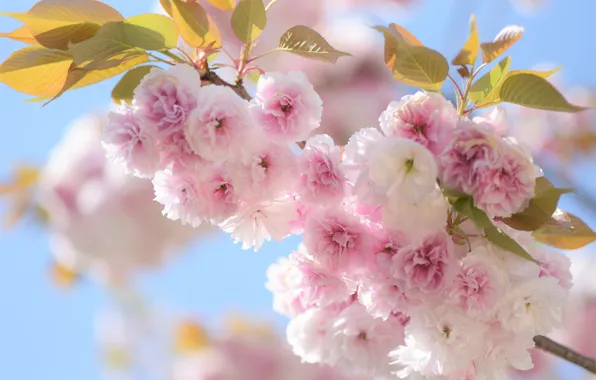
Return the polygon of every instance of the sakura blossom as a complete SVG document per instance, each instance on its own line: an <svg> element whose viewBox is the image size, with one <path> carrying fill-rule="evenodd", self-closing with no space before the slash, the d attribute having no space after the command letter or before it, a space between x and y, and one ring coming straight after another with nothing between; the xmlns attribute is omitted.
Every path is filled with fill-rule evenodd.
<svg viewBox="0 0 596 380"><path fill-rule="evenodd" d="M290 143L305 140L311 131L319 127L322 114L322 101L304 74L298 71L293 71L286 74L272 73L261 76L258 81L255 98L252 103L251 112L257 124L263 128L264 132L276 141Z"/></svg>
<svg viewBox="0 0 596 380"><path fill-rule="evenodd" d="M118 164L106 159L101 139L109 138L111 142L126 141L117 136L107 137L106 132L112 121L93 114L77 119L67 130L63 138L54 148L46 165L43 169L36 190L36 199L49 215L48 225L52 252L59 265L104 283L119 282L144 269L155 267L174 255L194 236L201 232L163 218L160 205L153 201L153 188L150 181L136 178L126 174L123 167L119 163L123 161L138 163L140 158L152 161L149 151L128 151L133 154L110 155ZM124 124L128 123L130 115L123 114ZM136 128L141 124L131 124L131 128Z"/></svg>
<svg viewBox="0 0 596 380"><path fill-rule="evenodd" d="M460 115L440 94L419 92L389 103L375 125L355 131L344 146L326 134L317 134L322 120L322 101L302 72L268 72L260 76L254 99L245 102L228 87L198 86L191 91L179 79L182 69L151 74L130 107L114 116L114 132L103 137L111 158L132 171L146 162L142 175L152 178L156 199L167 217L193 226L216 225L244 248L258 251L267 240L282 241L292 235L303 234L296 250L272 264L267 273L266 287L273 295L273 309L291 319L285 333L292 350L303 362L334 366L362 376L459 380L504 378L510 366L523 371L532 368L530 353L533 335L550 333L561 324L564 307L572 281L567 260L535 244L530 232L513 230L502 220L524 210L534 196L536 179L542 175L525 146L510 136L506 114L502 109L472 119ZM527 251L532 260L520 258L487 238L486 231L488 224ZM155 112L143 116L157 92L163 97L154 106ZM220 353L200 359L220 363ZM156 152L151 157L151 139L155 139ZM457 200L470 200L466 210ZM216 364L215 371L229 370Z"/></svg>

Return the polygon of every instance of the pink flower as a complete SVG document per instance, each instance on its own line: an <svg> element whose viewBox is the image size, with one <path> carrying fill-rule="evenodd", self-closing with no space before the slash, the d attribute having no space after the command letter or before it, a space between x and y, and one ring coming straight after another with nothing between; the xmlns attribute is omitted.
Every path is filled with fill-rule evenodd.
<svg viewBox="0 0 596 380"><path fill-rule="evenodd" d="M380 225L372 225L370 232L370 239L371 249L366 252L364 258L364 276L374 279L384 280L392 277L390 272L392 257L404 246L408 243L406 236L398 231L390 231L384 228Z"/></svg>
<svg viewBox="0 0 596 380"><path fill-rule="evenodd" d="M362 280L358 289L358 299L366 308L369 313L374 317L386 320L392 315L403 311L407 311L411 303L405 292L405 287L403 282L392 278L380 279L366 278Z"/></svg>
<svg viewBox="0 0 596 380"><path fill-rule="evenodd" d="M267 278L268 280L265 286L273 295L273 310L281 314L292 318L302 313L306 310L296 292L291 288L291 284L288 278L293 265L288 258L282 257L276 262L270 265L267 270Z"/></svg>
<svg viewBox="0 0 596 380"><path fill-rule="evenodd" d="M303 201L322 205L336 203L344 196L346 183L343 173L340 167L340 149L334 144L332 139L326 135L318 135L309 139L299 160L300 172L300 178L297 190Z"/></svg>
<svg viewBox="0 0 596 380"><path fill-rule="evenodd" d="M400 250L392 259L392 267L394 276L406 282L406 289L426 293L438 293L452 278L456 263L454 260L453 245L451 238L444 232L438 232L428 236L419 242L411 244Z"/></svg>
<svg viewBox="0 0 596 380"><path fill-rule="evenodd" d="M399 345L404 343L403 325L373 318L360 303L353 303L343 310L333 325L333 334L329 342L330 352L329 363L341 368L361 374L378 375L387 374L389 367L388 353Z"/></svg>
<svg viewBox="0 0 596 380"><path fill-rule="evenodd" d="M488 113L477 116L472 119L473 122L479 124L487 124L493 127L497 134L501 136L506 136L509 132L509 126L507 120L507 113L504 108L500 106L496 106Z"/></svg>
<svg viewBox="0 0 596 380"><path fill-rule="evenodd" d="M235 185L237 193L244 199L272 199L291 188L296 176L297 156L287 147L268 142L267 137L258 138L254 135L255 142L246 142L246 146L235 153L231 159L226 162L226 167Z"/></svg>
<svg viewBox="0 0 596 380"><path fill-rule="evenodd" d="M345 279L333 272L329 272L319 267L307 251L303 244L299 249L291 254L289 258L291 265L288 274L286 278L290 288L295 292L304 308L307 309L311 307L324 307L336 303L346 302L356 291L356 282Z"/></svg>
<svg viewBox="0 0 596 380"><path fill-rule="evenodd" d="M462 260L462 265L454 281L448 289L447 294L451 302L458 306L471 317L480 318L488 318L492 317L507 289L508 280L504 265L483 246L479 246L472 251L469 255Z"/></svg>
<svg viewBox="0 0 596 380"><path fill-rule="evenodd" d="M186 138L183 130L182 129L167 136L165 136L158 140L158 148L160 152L161 162L161 167L166 167L172 164L188 168L190 171L207 164L207 162L200 156L195 153L190 146Z"/></svg>
<svg viewBox="0 0 596 380"><path fill-rule="evenodd" d="M167 71L158 68L152 69L150 73L144 77L134 93L134 103L139 109L139 115L142 115L143 120L159 139L181 130L192 110L197 104L196 94L201 84L199 75L194 68L185 64L180 64L172 67Z"/></svg>
<svg viewBox="0 0 596 380"><path fill-rule="evenodd" d="M200 183L195 173L179 166L171 166L164 170L157 172L153 180L155 192L155 200L164 206L163 214L173 220L179 220L184 224L190 224L194 227L198 227L203 220L203 216L200 212Z"/></svg>
<svg viewBox="0 0 596 380"><path fill-rule="evenodd" d="M524 209L534 194L535 177L534 164L514 145L503 142L500 146L500 160L478 172L477 181L472 192L476 205L491 216L508 217L515 213Z"/></svg>
<svg viewBox="0 0 596 380"><path fill-rule="evenodd" d="M251 109L254 119L268 136L281 143L291 143L306 140L311 131L319 127L322 114L322 101L306 77L302 72L293 71L287 74L271 73L261 76L258 81L255 99L251 103Z"/></svg>
<svg viewBox="0 0 596 380"><path fill-rule="evenodd" d="M428 149L435 155L441 154L449 142L457 121L457 114L454 106L440 94L418 92L414 95L406 95L398 102L392 102L382 114L379 120L383 132L388 136L397 136L415 141Z"/></svg>
<svg viewBox="0 0 596 380"><path fill-rule="evenodd" d="M480 176L485 172L495 167L500 158L499 153L500 138L492 133L490 127L476 124L467 119L462 119L459 122L452 141L441 155L437 157L439 168L439 176L444 187L451 189L463 191L467 193L471 193L480 180Z"/></svg>
<svg viewBox="0 0 596 380"><path fill-rule="evenodd" d="M223 170L222 166L217 164L206 168L200 175L199 180L200 182L198 192L200 210L202 215L213 223L217 224L232 216L238 209L240 203L236 194L234 186L226 172Z"/></svg>
<svg viewBox="0 0 596 380"><path fill-rule="evenodd" d="M573 277L570 270L571 266L571 262L568 256L560 252L539 247L541 248L532 251L532 256L539 261L540 269L539 277L547 276L556 278L559 282L559 285L568 290L570 290L573 285Z"/></svg>
<svg viewBox="0 0 596 380"><path fill-rule="evenodd" d="M126 170L136 176L149 178L153 176L159 165L159 156L154 138L143 124L138 118L134 108L130 107L123 107L116 112L110 112L108 115L108 122L103 131L102 139L102 143L107 152L107 156L116 162L123 164Z"/></svg>
<svg viewBox="0 0 596 380"><path fill-rule="evenodd" d="M324 269L331 272L344 271L359 267L368 248L367 229L355 216L351 215L340 209L329 209L320 213L311 215L307 222L303 238L306 247L317 263Z"/></svg>
<svg viewBox="0 0 596 380"><path fill-rule="evenodd" d="M252 202L244 204L234 215L220 224L221 229L231 235L235 243L241 242L243 251L254 246L254 251L258 251L266 239L268 242L272 238L276 241L281 241L290 234L292 233L292 221L297 220L297 205L295 201L289 197L286 197L272 201Z"/></svg>
<svg viewBox="0 0 596 380"><path fill-rule="evenodd" d="M247 102L238 97L230 88L212 85L200 89L197 107L191 113L185 128L185 135L193 151L207 160L222 161L228 157L229 153L237 148L237 144L241 142L241 136L251 128L251 124Z"/></svg>

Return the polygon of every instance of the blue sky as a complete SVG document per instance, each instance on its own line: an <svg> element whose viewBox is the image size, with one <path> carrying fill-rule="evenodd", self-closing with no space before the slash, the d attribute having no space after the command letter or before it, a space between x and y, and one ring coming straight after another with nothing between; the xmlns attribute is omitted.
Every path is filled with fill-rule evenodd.
<svg viewBox="0 0 596 380"><path fill-rule="evenodd" d="M106 307L109 301L105 291L93 283L84 282L67 293L50 286L48 278L49 253L46 237L41 229L32 225L22 225L17 229L9 231L0 230L0 254L4 258L0 267L0 371L2 378L24 380L95 380L100 378L93 332L93 319L96 313ZM385 12L385 21L400 22L426 44L452 57L466 37L469 14L473 12L477 15L481 39L490 40L506 24L521 24L527 29L524 38L509 52L513 57L512 68L529 68L542 62L552 62L564 66L564 77L571 83L596 84L592 66L596 55L594 50L596 2L555 0L532 17L516 14L507 0L423 0L407 19L398 12ZM269 243L258 253L240 250L227 236L217 235L189 248L185 254L157 273L142 275L137 284L147 295L180 313L191 312L213 325L221 315L235 311L272 320L281 327L286 321L271 312L271 296L264 288L266 267L276 258L286 254L298 244L299 238L290 238L283 243ZM0 126L3 133L0 139L0 178L5 176L19 162L41 163L69 123L80 116L109 104L109 95L115 80L69 93L42 110L37 104L22 102L28 98L0 83ZM149 12L154 6L150 0L112 0L107 2L127 16ZM19 12L27 10L35 3L31 0L10 1L0 0L0 12ZM8 40L0 40L0 60L22 45ZM0 18L0 31L11 31L17 24L7 18ZM380 19L369 17L364 21L371 25L382 23ZM571 199L565 205L583 215ZM585 184L596 190L593 182Z"/></svg>

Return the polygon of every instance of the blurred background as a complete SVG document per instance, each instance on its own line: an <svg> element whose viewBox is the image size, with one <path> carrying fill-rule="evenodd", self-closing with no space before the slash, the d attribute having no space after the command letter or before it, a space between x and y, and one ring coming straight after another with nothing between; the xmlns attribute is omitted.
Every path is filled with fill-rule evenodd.
<svg viewBox="0 0 596 380"><path fill-rule="evenodd" d="M178 357L209 341L199 330L205 329L211 337L247 329L235 316L262 322L282 335L286 319L273 313L271 294L265 287L267 266L297 247L300 237L290 237L282 243L269 242L259 252L243 251L226 235L215 231L186 229L161 217L152 200L150 184L127 180L104 161L96 132L103 122L100 115L110 108L110 92L118 78L68 93L44 108L4 85L0 85L0 108L2 131L0 150L0 215L10 216L32 196L37 202L14 227L0 230L0 372L2 378L23 380L170 379ZM476 14L482 42L492 40L502 27L513 24L525 26L524 38L510 49L512 69L565 67L551 79L575 104L595 106L596 77L593 70L596 2L551 0L278 0L260 45L271 48L286 29L297 24L313 26L338 49L352 53L354 58L340 60L337 66L309 62L297 57L271 55L262 65L276 70L304 69L324 100L323 129L341 142L359 128L376 126L378 117L390 101L414 90L397 85L382 62L382 37L369 27L394 22L405 26L425 44L452 59L467 38L469 14ZM537 160L558 185L576 187L578 193L563 198L562 207L582 217L592 227L596 226L596 116L593 110L569 116L507 107L511 130L533 150ZM596 281L591 279L596 267L596 247L592 245L570 254L578 276L569 328L556 337L590 355L596 356L596 334L593 330ZM580 379L588 377L575 368L538 357L534 379ZM151 0L105 0L125 16L161 11L158 3ZM36 2L0 0L0 12L25 12ZM0 59L4 59L23 44L6 39L0 39ZM19 27L11 18L0 18L0 33ZM44 222L49 211L55 221L51 226ZM221 28L227 21L222 17L215 17ZM15 175L22 180L13 192ZM35 185L27 188L27 180L36 179ZM132 220L144 220L144 225L135 225Z"/></svg>

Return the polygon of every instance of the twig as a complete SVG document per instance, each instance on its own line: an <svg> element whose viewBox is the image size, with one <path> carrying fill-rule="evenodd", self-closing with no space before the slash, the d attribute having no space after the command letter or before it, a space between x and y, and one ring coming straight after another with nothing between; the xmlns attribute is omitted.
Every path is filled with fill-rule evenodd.
<svg viewBox="0 0 596 380"><path fill-rule="evenodd" d="M220 77L219 75L212 71L208 71L201 76L201 80L207 81L213 84L213 85L229 87L239 96L249 102L252 98L248 93L245 88L241 79L234 84L227 82Z"/></svg>
<svg viewBox="0 0 596 380"><path fill-rule="evenodd" d="M547 337L538 335L533 338L537 348L561 358L569 362L577 365L594 374L596 374L596 360L582 355L552 340Z"/></svg>
<svg viewBox="0 0 596 380"><path fill-rule="evenodd" d="M461 89L454 79L449 73L447 77L448 77L452 82L459 95L460 101L461 102L463 102L463 98L464 96Z"/></svg>

